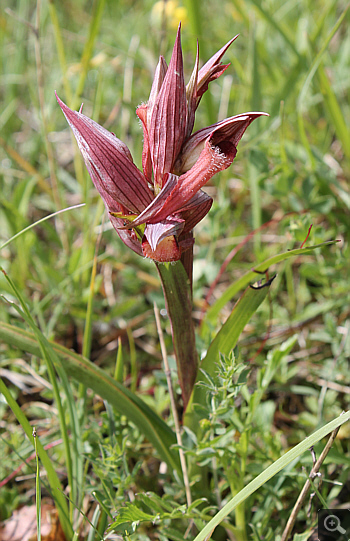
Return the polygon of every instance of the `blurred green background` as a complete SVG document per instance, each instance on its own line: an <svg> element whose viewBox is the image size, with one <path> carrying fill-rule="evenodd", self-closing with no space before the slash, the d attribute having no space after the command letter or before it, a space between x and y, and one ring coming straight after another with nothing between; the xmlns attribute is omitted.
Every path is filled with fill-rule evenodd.
<svg viewBox="0 0 350 541"><path fill-rule="evenodd" d="M265 111L271 116L254 121L241 142L233 166L212 179L205 189L215 200L212 210L196 230L194 277L195 318L199 318L204 298L228 253L255 229L270 221L244 245L222 274L209 302L216 300L235 278L272 255L301 245L312 223L309 245L336 239L341 242L279 265L270 300L261 307L240 342L243 359L250 359L266 337L264 347L254 362L262 366L267 352L295 333L297 339L283 378L276 385L273 397L279 405L279 429L282 425L290 445L349 406L350 305L349 246L350 218L350 99L350 50L349 13L345 0L255 0L160 2L131 0L60 1L4 0L0 14L0 244L34 222L55 211L81 203L85 205L45 221L0 250L1 265L21 291L42 331L48 336L90 357L108 370L113 370L119 337L125 346L125 382L151 395L147 398L160 413L169 404L159 388L154 398L152 370L161 366L152 306L155 299L161 308L164 303L153 263L128 251L111 228L55 98L54 91L73 109L84 103L84 113L115 133L129 146L136 164L141 167L142 130L134 109L148 98L159 53L169 61L178 22L182 20L182 42L186 80L191 75L198 37L202 64L236 34L240 34L222 60L231 65L219 80L212 82L196 116L196 129L245 111ZM17 350L1 345L1 368L21 372ZM205 349L214 331L233 307L230 303L199 339L199 349ZM0 315L1 320L25 326L12 309L2 301ZM83 336L89 301L93 303L91 333L87 344ZM90 296L91 269L97 253L97 276ZM5 279L0 275L0 292L11 299ZM45 369L35 360L34 368L45 376ZM12 434L10 417L3 425ZM24 392L15 382L14 389L19 396ZM10 470L14 467L10 460L5 466Z"/></svg>

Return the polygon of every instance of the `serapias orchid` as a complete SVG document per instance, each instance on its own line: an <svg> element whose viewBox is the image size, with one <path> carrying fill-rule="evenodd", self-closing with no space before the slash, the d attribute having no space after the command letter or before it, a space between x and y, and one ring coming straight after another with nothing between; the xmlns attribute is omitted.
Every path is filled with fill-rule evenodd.
<svg viewBox="0 0 350 541"><path fill-rule="evenodd" d="M163 56L160 56L148 102L139 106L136 112L142 122L144 137L142 160L143 173L137 168L126 145L113 134L83 114L70 109L55 95L74 134L93 183L103 199L112 224L124 243L137 253L160 262L176 261L180 259L182 253L193 245L192 229L208 213L213 199L201 190L214 174L229 167L235 158L237 145L251 121L266 113L250 112L228 118L192 134L196 109L210 82L219 77L230 66L221 63L221 58L238 35L232 39L209 60L202 68L198 69L199 60L198 49L195 65L189 82L186 87L184 80L182 51L179 25L170 63L168 67Z"/></svg>

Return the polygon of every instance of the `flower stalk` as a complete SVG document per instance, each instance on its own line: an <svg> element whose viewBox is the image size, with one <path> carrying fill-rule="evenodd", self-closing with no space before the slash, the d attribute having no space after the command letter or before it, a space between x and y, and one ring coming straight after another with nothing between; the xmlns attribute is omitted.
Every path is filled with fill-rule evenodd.
<svg viewBox="0 0 350 541"><path fill-rule="evenodd" d="M184 408L185 410L191 395L194 383L196 379L198 368L198 355L195 344L195 333L192 318L192 299L190 283L189 279L182 263L179 261L175 263L156 264L161 281L172 332L173 344L177 365L178 376L182 394Z"/></svg>

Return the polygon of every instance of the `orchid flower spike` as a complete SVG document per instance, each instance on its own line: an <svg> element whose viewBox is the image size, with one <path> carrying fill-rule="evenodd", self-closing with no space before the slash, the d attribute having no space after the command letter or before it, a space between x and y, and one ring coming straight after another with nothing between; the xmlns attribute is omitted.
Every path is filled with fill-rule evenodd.
<svg viewBox="0 0 350 541"><path fill-rule="evenodd" d="M231 117L196 132L192 134L196 109L210 82L219 77L230 66L221 63L222 57L237 36L232 39L209 60L202 68L198 70L198 47L196 61L189 83L185 86L179 25L169 67L161 55L155 74L148 102L138 107L136 113L142 122L144 137L142 160L142 172L135 166L130 152L126 145L113 134L83 114L72 110L56 96L59 104L74 134L93 183L103 199L112 224L123 242L137 253L159 262L177 261L183 252L192 247L194 241L191 233L196 224L206 216L212 204L212 199L201 189L216 173L229 167L236 156L238 143L251 122L266 113L250 112Z"/></svg>

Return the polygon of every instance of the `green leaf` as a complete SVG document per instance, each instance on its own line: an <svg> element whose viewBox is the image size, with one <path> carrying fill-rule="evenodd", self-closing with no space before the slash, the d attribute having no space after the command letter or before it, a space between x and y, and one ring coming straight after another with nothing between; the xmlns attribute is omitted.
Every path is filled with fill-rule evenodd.
<svg viewBox="0 0 350 541"><path fill-rule="evenodd" d="M145 493L138 493L138 499L153 511L159 514L163 514L166 511L171 512L174 506L174 503L168 501L164 498L162 498L156 494L152 492Z"/></svg>
<svg viewBox="0 0 350 541"><path fill-rule="evenodd" d="M195 335L192 317L192 304L191 293L188 276L181 262L177 261L176 263L164 264L157 264L157 268L160 276L164 293L168 313L171 324L173 342L177 365L178 375L183 397L184 407L186 407L192 391L198 368L198 355L195 344Z"/></svg>
<svg viewBox="0 0 350 541"><path fill-rule="evenodd" d="M172 541L183 541L184 539L184 533L174 528L168 527L166 529L166 538L163 539L168 539Z"/></svg>
<svg viewBox="0 0 350 541"><path fill-rule="evenodd" d="M195 538L194 541L204 541L209 538L213 531L223 520L227 516L239 505L244 501L259 488L294 460L300 456L328 434L346 422L350 420L350 411L341 415L312 434L281 457L272 464L245 487L220 510L201 531Z"/></svg>
<svg viewBox="0 0 350 541"><path fill-rule="evenodd" d="M176 438L174 433L159 416L138 397L107 374L101 369L87 359L73 352L61 345L50 342L54 351L59 356L60 361L68 376L72 377L90 388L105 400L115 407L118 412L127 416L139 429L154 446L160 456L168 465L171 470L181 471L177 452L172 450L171 446L176 444ZM0 338L3 342L17 347L36 356L41 357L40 348L33 334L0 321Z"/></svg>
<svg viewBox="0 0 350 541"><path fill-rule="evenodd" d="M316 249L317 248L331 245L336 243L338 241L328 241L326 242L312 246L288 251L277 255L270 258L261 263L257 264L254 268L255 269L248 272L228 287L221 297L213 304L207 312L203 323L208 322L215 322L219 313L226 303L230 301L239 291L245 287L256 278L257 274L255 271L264 272L273 265L294 256L305 254Z"/></svg>
<svg viewBox="0 0 350 541"><path fill-rule="evenodd" d="M110 525L109 530L111 530L115 527L120 525L120 524L137 522L152 521L155 519L155 516L150 514L146 513L140 509L134 504L128 504L127 507L123 507L119 509L117 519Z"/></svg>
<svg viewBox="0 0 350 541"><path fill-rule="evenodd" d="M36 505L37 529L37 541L41 541L41 493L40 470L40 465L37 447L37 435L35 427L33 430L34 445L35 449L36 461Z"/></svg>
<svg viewBox="0 0 350 541"><path fill-rule="evenodd" d="M219 354L228 355L238 342L239 337L245 326L267 295L271 281L256 289L249 286L234 307L228 319L219 331L210 345L207 353L200 366L203 371L210 376L214 375L216 368L216 364L219 359ZM206 396L206 389L199 385L195 385L184 419L184 424L193 430L198 432L198 417L193 408L194 404L205 404ZM197 378L196 383L203 381L203 373L199 372Z"/></svg>
<svg viewBox="0 0 350 541"><path fill-rule="evenodd" d="M271 282L258 289L247 288L239 300L234 307L229 317L217 334L211 343L206 356L201 363L201 368L212 375L215 369L214 364L219 360L219 354L228 355L238 342L239 337L245 326L265 298L266 298Z"/></svg>

